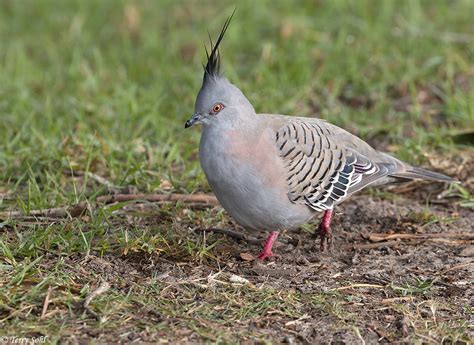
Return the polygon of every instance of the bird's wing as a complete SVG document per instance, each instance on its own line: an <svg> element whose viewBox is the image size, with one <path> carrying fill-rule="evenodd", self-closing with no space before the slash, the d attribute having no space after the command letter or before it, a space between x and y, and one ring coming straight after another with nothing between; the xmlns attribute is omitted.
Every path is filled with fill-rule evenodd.
<svg viewBox="0 0 474 345"><path fill-rule="evenodd" d="M396 164L389 162L376 162L357 150L353 145L346 145L342 139L339 143L338 137L331 127L317 121L305 121L301 119L295 118L289 120L285 125L276 131L276 144L286 167L289 191L288 196L292 202L305 204L315 210L320 211L330 209L351 194L385 177L396 170Z"/></svg>

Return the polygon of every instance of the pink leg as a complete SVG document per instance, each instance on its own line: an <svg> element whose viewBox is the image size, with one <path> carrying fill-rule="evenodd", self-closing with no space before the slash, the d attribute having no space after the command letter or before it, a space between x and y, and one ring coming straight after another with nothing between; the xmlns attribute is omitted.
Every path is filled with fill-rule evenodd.
<svg viewBox="0 0 474 345"><path fill-rule="evenodd" d="M333 210L330 209L325 211L321 222L319 226L319 233L321 238L321 242L320 247L321 247L321 251L324 251L328 245L330 247L332 244L332 232L330 226L331 219Z"/></svg>
<svg viewBox="0 0 474 345"><path fill-rule="evenodd" d="M268 236L264 244L262 252L259 254L258 259L262 262L265 258L270 257L274 255L272 252L272 247L274 243L277 239L279 232L275 231L272 231Z"/></svg>

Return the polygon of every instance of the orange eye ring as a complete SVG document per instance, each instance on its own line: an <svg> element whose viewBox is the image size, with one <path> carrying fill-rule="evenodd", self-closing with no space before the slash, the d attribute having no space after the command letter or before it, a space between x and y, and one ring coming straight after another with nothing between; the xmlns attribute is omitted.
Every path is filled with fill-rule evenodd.
<svg viewBox="0 0 474 345"><path fill-rule="evenodd" d="M213 105L212 110L213 113L216 114L221 111L224 107L221 103L217 103Z"/></svg>

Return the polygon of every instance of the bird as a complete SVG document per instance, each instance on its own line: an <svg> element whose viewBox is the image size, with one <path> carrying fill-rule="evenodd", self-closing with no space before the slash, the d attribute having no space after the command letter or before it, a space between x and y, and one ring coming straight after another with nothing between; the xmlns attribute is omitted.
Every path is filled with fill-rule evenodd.
<svg viewBox="0 0 474 345"><path fill-rule="evenodd" d="M337 126L319 118L270 114L258 114L244 93L221 74L221 57L219 48L233 16L234 12L225 22L215 43L210 38L210 49L206 51L207 62L203 64L204 72L201 88L196 96L194 114L185 122L185 129L197 124L202 125L199 147L199 160L208 182L218 201L237 223L247 229L270 232L257 259L263 260L274 255L272 248L281 231L294 229L308 222L317 215L323 213L318 230L321 240L321 251L332 245L332 231L330 225L334 208L357 192L365 188L401 181L416 179L440 182L454 182L451 177L408 164L386 153L376 150L360 138Z"/></svg>

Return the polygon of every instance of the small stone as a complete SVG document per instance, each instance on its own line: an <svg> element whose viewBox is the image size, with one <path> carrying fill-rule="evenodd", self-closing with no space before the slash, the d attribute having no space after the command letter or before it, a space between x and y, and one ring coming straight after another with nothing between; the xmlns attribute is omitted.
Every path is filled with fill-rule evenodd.
<svg viewBox="0 0 474 345"><path fill-rule="evenodd" d="M474 256L474 246L467 246L460 251L458 255L464 257L470 257Z"/></svg>
<svg viewBox="0 0 474 345"><path fill-rule="evenodd" d="M249 284L250 282L249 280L240 276L234 274L230 276L229 280L231 283L242 284Z"/></svg>

